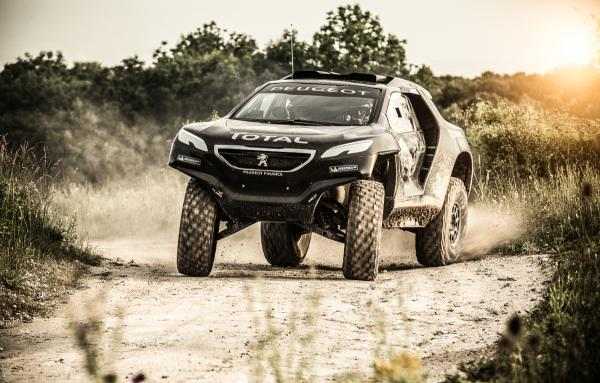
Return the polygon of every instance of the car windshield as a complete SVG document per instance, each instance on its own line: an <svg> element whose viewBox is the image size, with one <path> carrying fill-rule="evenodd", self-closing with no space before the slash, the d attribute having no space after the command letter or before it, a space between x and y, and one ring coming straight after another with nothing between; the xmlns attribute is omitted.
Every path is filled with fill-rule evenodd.
<svg viewBox="0 0 600 383"><path fill-rule="evenodd" d="M262 122L304 125L366 125L371 121L377 101L382 93L378 88L350 85L339 85L300 83L280 83L267 86L253 97L237 111L233 118L242 120Z"/></svg>

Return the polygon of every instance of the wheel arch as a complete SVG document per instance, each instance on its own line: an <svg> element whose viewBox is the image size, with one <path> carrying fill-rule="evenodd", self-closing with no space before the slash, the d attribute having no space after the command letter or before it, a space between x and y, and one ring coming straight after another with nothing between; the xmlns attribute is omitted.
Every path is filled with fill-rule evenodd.
<svg viewBox="0 0 600 383"><path fill-rule="evenodd" d="M451 174L451 177L455 177L462 180L468 193L470 193L471 188L472 184L473 168L473 161L472 156L470 152L464 151L459 154L455 160Z"/></svg>
<svg viewBox="0 0 600 383"><path fill-rule="evenodd" d="M382 183L385 191L384 210L384 217L387 217L392 211L394 206L394 202L397 186L397 172L398 166L396 152L392 153L380 153L377 157L371 173L371 178Z"/></svg>

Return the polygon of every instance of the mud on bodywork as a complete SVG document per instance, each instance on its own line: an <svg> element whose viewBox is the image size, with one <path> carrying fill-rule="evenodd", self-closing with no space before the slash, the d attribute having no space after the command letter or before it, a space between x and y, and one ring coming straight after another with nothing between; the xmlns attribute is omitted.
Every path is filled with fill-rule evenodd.
<svg viewBox="0 0 600 383"><path fill-rule="evenodd" d="M390 215L383 223L383 227L387 229L400 228L425 227L440 211L440 208L433 206L421 206L417 207L409 207L400 209Z"/></svg>
<svg viewBox="0 0 600 383"><path fill-rule="evenodd" d="M443 203L449 181L452 171L455 158L447 153L442 151L436 153L436 157L433 163L426 183L425 184L425 189L424 194L431 196ZM442 207L440 203L438 209Z"/></svg>

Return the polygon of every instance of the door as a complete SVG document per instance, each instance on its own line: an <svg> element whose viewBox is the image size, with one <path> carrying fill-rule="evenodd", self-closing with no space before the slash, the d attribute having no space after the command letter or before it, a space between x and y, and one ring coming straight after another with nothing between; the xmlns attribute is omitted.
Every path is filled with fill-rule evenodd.
<svg viewBox="0 0 600 383"><path fill-rule="evenodd" d="M399 183L401 189L401 193L396 193L397 198L404 199L423 193L423 187L419 183L419 172L423 159L426 147L423 134L413 108L406 96L399 92L395 92L391 94L386 114L392 133L396 139L400 147L399 158L399 174L400 178Z"/></svg>

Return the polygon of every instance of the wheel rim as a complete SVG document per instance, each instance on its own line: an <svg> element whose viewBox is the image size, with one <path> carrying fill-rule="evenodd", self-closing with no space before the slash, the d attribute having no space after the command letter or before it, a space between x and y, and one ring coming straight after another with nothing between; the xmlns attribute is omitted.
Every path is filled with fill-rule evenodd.
<svg viewBox="0 0 600 383"><path fill-rule="evenodd" d="M462 212L460 206L456 203L452 206L449 235L450 244L454 245L459 241L461 233L462 217Z"/></svg>

